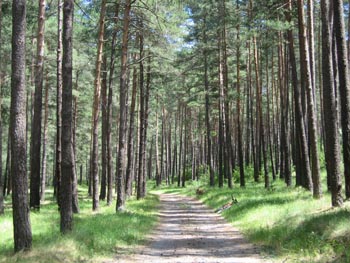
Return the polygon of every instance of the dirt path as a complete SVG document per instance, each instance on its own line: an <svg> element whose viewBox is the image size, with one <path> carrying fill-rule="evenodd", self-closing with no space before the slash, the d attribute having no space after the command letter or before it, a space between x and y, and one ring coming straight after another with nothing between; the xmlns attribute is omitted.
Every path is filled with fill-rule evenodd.
<svg viewBox="0 0 350 263"><path fill-rule="evenodd" d="M131 262L173 263L177 262L186 263L212 263L216 262L245 263L262 262L257 249L246 241L239 232L230 225L220 216L204 205L199 201L192 198L173 194L164 194L160 196L161 203L160 218L160 222L150 237L150 241L146 246L135 249L135 254L126 258L122 256L117 256L116 262L131 263Z"/></svg>

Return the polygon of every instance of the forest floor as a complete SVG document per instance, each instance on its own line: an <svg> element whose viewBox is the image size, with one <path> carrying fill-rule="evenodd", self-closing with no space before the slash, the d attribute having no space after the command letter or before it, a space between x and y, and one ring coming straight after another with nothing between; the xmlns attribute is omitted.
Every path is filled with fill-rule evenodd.
<svg viewBox="0 0 350 263"><path fill-rule="evenodd" d="M192 262L211 263L215 262L248 263L263 262L259 254L258 248L248 242L235 227L229 224L219 215L205 205L200 201L190 197L171 193L167 194L160 194L160 221L158 225L149 237L149 241L143 246L133 250L135 254L129 256L130 250L123 255L122 251L118 253L115 260L109 262L143 262L172 263L179 262L183 263Z"/></svg>

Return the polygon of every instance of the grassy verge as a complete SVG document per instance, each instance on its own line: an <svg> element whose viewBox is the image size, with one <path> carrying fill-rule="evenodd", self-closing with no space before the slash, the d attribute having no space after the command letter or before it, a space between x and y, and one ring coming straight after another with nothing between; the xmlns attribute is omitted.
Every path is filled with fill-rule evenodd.
<svg viewBox="0 0 350 263"><path fill-rule="evenodd" d="M74 229L72 233L64 236L59 233L59 214L57 210L57 206L53 200L46 201L39 212L35 213L31 213L31 220L33 236L33 247L32 251L25 253L13 254L13 238L12 215L11 211L7 210L5 216L0 218L0 262L4 262L8 263L15 262L50 262L54 263L63 262L101 262L105 259L111 259L117 253L127 253L127 249L144 242L145 237L157 222L157 206L159 202L157 196L150 194L145 200L139 201L132 199L127 202L126 208L127 212L117 214L115 211L115 204L109 207L105 205L105 202L101 202L101 207L99 212L95 213L91 211L92 204L90 198L87 198L87 192L85 188L79 192L81 213L74 216ZM49 192L46 196L53 196Z"/></svg>
<svg viewBox="0 0 350 263"><path fill-rule="evenodd" d="M262 183L249 182L244 190L236 185L232 190L225 187L221 189L211 188L206 185L207 180L190 183L186 188L179 188L163 187L162 192L177 193L196 196L196 189L201 188L205 193L197 197L211 207L216 209L231 201L231 193L239 202L223 212L223 216L236 227L252 242L261 246L264 253L277 262L350 262L350 206L348 201L344 208L330 209L330 194L325 194L323 198L319 200L312 199L311 194L300 188L286 188L283 182L274 182L271 190L265 190Z"/></svg>

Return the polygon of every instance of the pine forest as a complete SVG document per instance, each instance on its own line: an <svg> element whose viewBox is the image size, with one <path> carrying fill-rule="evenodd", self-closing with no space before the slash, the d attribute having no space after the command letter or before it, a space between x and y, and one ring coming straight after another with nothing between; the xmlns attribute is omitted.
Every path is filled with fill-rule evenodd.
<svg viewBox="0 0 350 263"><path fill-rule="evenodd" d="M346 0L182 0L0 0L0 262L204 262L350 262L350 2Z"/></svg>

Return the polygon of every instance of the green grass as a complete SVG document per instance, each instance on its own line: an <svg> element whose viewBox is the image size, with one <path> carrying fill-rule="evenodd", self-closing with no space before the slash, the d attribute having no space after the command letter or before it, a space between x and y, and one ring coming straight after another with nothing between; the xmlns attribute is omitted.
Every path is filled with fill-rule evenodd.
<svg viewBox="0 0 350 263"><path fill-rule="evenodd" d="M300 188L286 188L283 182L279 181L273 183L273 190L265 190L263 183L248 182L246 188L241 189L237 183L232 190L225 187L221 189L207 186L208 179L197 182L189 183L186 188L163 187L159 192L177 193L195 196L198 188L204 189L205 193L197 197L215 210L231 200L231 193L239 202L223 212L223 216L236 227L252 242L262 247L263 254L277 262L350 262L350 203L346 202L345 207L334 209L330 207L330 194L325 194L321 200L314 200L310 193Z"/></svg>
<svg viewBox="0 0 350 263"><path fill-rule="evenodd" d="M99 212L95 213L91 211L92 204L90 198L87 197L87 190L84 188L79 192L81 213L74 216L74 229L71 234L61 235L59 231L59 214L57 210L57 206L53 200L46 201L39 212L31 212L31 221L33 237L33 248L30 252L15 254L13 252L13 239L12 212L8 209L5 216L0 218L0 263L4 262L8 263L15 262L50 262L54 263L63 262L101 262L105 259L111 259L118 253L129 253L133 247L144 242L145 237L157 222L157 206L159 201L157 196L150 194L146 199L139 201L132 199L127 202L126 208L126 212L120 213L115 213L115 203L109 207L105 205L105 202L101 202ZM48 193L47 197L52 196L52 193Z"/></svg>

